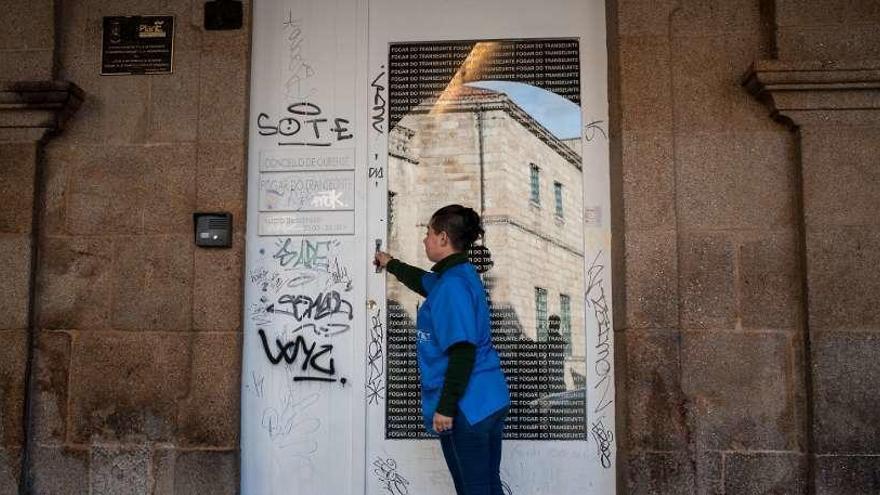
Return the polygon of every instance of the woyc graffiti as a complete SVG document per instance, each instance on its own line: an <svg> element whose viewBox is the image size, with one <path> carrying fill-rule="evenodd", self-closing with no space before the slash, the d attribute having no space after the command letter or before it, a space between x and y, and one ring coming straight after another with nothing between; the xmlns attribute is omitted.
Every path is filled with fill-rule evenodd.
<svg viewBox="0 0 880 495"><path fill-rule="evenodd" d="M319 376L306 375L293 377L293 381L318 381L333 382L337 381L334 361L331 356L333 349L332 344L323 344L316 353L317 342L313 342L309 344L302 335L298 335L294 340L284 343L279 339L274 339L278 354L273 354L264 330L260 328L258 331L265 355L273 365L279 365L282 360L289 365L295 364L300 357L302 362L300 369L304 372L316 371Z"/></svg>

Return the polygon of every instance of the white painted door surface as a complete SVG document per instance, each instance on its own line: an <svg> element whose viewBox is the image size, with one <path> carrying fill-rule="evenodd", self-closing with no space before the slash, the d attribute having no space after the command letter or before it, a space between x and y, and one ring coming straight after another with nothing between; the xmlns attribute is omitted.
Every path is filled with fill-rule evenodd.
<svg viewBox="0 0 880 495"><path fill-rule="evenodd" d="M247 248L242 385L242 456L241 487L244 494L273 495L277 494L336 495L363 491L363 333L365 289L363 152L359 148L363 112L358 113L358 53L364 20L357 0L329 2L314 0L256 0L253 7L253 38L249 130Z"/></svg>
<svg viewBox="0 0 880 495"><path fill-rule="evenodd" d="M498 203L487 190L511 172L491 172L505 119L511 117L511 134L525 129L570 164L579 163L579 185L557 177L550 162L536 164L543 202L531 209L578 233L574 243L531 230L532 235L552 241L583 261L564 269L583 273L576 291L545 290L544 314L567 315L570 336L565 356L565 390L534 402L552 409L553 402L585 394L581 439L506 439L501 473L508 493L519 495L556 494L611 494L615 492L614 390L611 313L610 232L606 35L604 1L527 2L523 0L455 1L392 0L254 0L249 134L247 246L242 383L242 494L354 495L437 495L454 493L437 440L391 433L388 403L389 349L388 304L386 276L370 266L377 240L416 253L421 248L404 238L388 239L389 223L400 229L418 229L420 210L395 203L387 192L401 187L401 173L411 180L430 162L425 146L416 151L398 137L417 138L420 129L433 129L431 110L418 117L389 120L389 55L392 44L464 41L575 40L577 48L580 116L575 139L554 139L519 110L496 111L479 103L474 122L479 136L480 176L490 185L476 189L489 219ZM540 307L520 311L524 335L531 332L535 341L543 340ZM469 103L502 101L491 84L470 87ZM512 214L487 235L487 246L501 252L502 227L516 224ZM526 296L541 306L538 283ZM529 162L525 162L522 183L529 188ZM507 202L529 201L510 191ZM576 159L559 144L577 149ZM405 173L397 164L409 160Z"/></svg>

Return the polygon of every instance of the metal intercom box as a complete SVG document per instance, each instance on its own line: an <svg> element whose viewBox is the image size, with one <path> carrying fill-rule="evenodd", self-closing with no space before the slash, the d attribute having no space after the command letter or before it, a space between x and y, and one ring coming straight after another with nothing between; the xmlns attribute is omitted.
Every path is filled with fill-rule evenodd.
<svg viewBox="0 0 880 495"><path fill-rule="evenodd" d="M200 247L231 247L232 241L232 213L220 212L222 213L194 213L195 237L195 244Z"/></svg>

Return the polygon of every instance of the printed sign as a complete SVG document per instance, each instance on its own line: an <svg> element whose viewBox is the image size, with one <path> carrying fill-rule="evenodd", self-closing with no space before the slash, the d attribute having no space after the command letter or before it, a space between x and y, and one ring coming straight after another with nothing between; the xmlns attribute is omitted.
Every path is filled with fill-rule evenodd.
<svg viewBox="0 0 880 495"><path fill-rule="evenodd" d="M354 206L354 179L353 172L277 172L260 174L260 211L309 211L332 210L352 210Z"/></svg>
<svg viewBox="0 0 880 495"><path fill-rule="evenodd" d="M112 16L103 18L102 75L163 74L172 73L174 21L173 16Z"/></svg>
<svg viewBox="0 0 880 495"><path fill-rule="evenodd" d="M320 212L266 213L260 213L259 218L259 236L275 236L290 235L294 236L317 235L353 235L355 230L354 219L354 211L327 212Z"/></svg>
<svg viewBox="0 0 880 495"><path fill-rule="evenodd" d="M354 170L355 166L354 155L354 150L349 148L320 150L313 150L306 152L293 152L285 150L265 150L260 153L260 170L264 172L279 171L277 172L292 171L348 170Z"/></svg>

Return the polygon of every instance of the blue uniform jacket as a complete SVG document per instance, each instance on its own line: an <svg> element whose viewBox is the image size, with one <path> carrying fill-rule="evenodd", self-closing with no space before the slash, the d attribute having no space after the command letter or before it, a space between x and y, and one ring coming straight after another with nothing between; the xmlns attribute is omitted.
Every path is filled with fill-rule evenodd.
<svg viewBox="0 0 880 495"><path fill-rule="evenodd" d="M448 362L447 350L453 345L460 342L470 342L476 349L474 366L466 389L458 405L468 422L474 424L509 405L510 401L506 380L500 365L500 359L491 341L489 310L483 285L473 265L469 263L460 263L445 269L442 274L424 273L421 282L427 294L425 302L420 306L417 317L417 349L422 391L422 411L426 428L432 432L432 420L441 394Z"/></svg>

